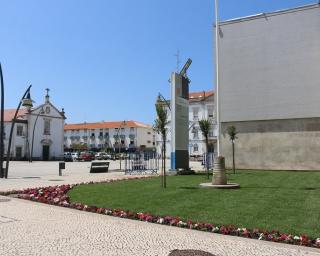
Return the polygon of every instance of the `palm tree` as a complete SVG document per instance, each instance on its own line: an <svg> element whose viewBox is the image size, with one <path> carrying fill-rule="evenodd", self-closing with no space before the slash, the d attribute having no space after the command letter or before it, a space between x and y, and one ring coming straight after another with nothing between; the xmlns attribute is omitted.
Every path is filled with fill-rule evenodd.
<svg viewBox="0 0 320 256"><path fill-rule="evenodd" d="M235 157L234 142L236 138L237 140L236 133L237 135L236 127L232 125L227 128L227 132L231 141L232 141L232 147L233 163L233 172L235 175Z"/></svg>
<svg viewBox="0 0 320 256"><path fill-rule="evenodd" d="M166 153L166 140L167 130L166 126L168 123L168 117L164 107L159 101L156 105L157 119L155 120L154 129L157 133L161 135L162 139L162 150L161 154L162 158L162 187L166 188L166 162L165 164L166 158L165 159Z"/></svg>
<svg viewBox="0 0 320 256"><path fill-rule="evenodd" d="M210 121L207 119L201 119L203 120L199 120L199 124L201 132L205 139L206 151L206 161L207 177L209 180L209 175L208 158L208 153L209 143L208 139L210 128Z"/></svg>

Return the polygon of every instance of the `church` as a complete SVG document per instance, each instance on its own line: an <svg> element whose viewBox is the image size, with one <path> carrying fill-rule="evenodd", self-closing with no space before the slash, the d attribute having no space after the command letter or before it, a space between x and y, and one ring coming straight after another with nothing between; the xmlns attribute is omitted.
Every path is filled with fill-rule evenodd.
<svg viewBox="0 0 320 256"><path fill-rule="evenodd" d="M63 107L60 112L50 101L49 90L48 88L46 93L44 103L31 109L20 109L15 122L11 144L10 159L15 160L41 160L45 161L52 160L63 160L64 154L64 126L66 118ZM8 109L4 111L4 148L6 154L9 141L9 136L12 123L16 109Z"/></svg>

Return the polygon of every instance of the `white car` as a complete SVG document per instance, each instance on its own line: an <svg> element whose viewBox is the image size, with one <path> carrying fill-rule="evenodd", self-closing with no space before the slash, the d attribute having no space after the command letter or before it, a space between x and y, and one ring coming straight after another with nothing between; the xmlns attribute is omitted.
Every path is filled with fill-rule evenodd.
<svg viewBox="0 0 320 256"><path fill-rule="evenodd" d="M111 158L111 155L104 152L99 152L95 155L95 159L100 160L106 160Z"/></svg>
<svg viewBox="0 0 320 256"><path fill-rule="evenodd" d="M72 152L71 154L73 162L74 161L75 161L79 159L79 153L77 152Z"/></svg>

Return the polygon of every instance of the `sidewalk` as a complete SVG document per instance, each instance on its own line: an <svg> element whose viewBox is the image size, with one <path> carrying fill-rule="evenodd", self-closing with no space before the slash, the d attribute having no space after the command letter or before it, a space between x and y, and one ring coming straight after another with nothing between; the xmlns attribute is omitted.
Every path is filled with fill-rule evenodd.
<svg viewBox="0 0 320 256"><path fill-rule="evenodd" d="M127 255L166 256L174 249L189 249L205 251L217 256L228 255L269 256L306 255L312 256L320 255L320 250L299 246L295 246L241 238L160 225L90 213L62 207L53 206L7 197L0 196L0 256L28 255L87 255ZM58 176L57 162L12 162L10 166L9 179L0 179L0 192L10 190L53 185L66 184L113 179L122 179L130 176L119 170L119 162L110 162L110 173L94 174L89 173L90 163L84 162L66 163L66 169L62 176Z"/></svg>
<svg viewBox="0 0 320 256"><path fill-rule="evenodd" d="M64 255L106 255L110 256L123 255L138 256L145 255L151 256L155 255L166 256L174 249L195 249L209 252L214 255L226 255L271 256L306 255L313 256L320 255L320 251L316 249L288 245L228 236L154 224L107 216L54 206L0 196L0 256L35 255L53 256ZM10 201L2 200L10 198Z"/></svg>

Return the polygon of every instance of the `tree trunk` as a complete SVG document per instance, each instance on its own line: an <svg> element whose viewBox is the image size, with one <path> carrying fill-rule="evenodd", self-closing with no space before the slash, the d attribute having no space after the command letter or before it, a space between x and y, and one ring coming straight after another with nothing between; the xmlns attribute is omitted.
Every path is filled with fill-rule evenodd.
<svg viewBox="0 0 320 256"><path fill-rule="evenodd" d="M166 188L166 137L164 134L164 145L163 143L164 147L164 161L163 176L163 187Z"/></svg>
<svg viewBox="0 0 320 256"><path fill-rule="evenodd" d="M209 179L209 171L208 158L209 154L208 153L208 146L209 142L208 144L208 138L207 137L205 138L206 144L206 165L207 175L207 179Z"/></svg>
<svg viewBox="0 0 320 256"><path fill-rule="evenodd" d="M233 172L235 175L235 152L234 145L234 141L232 141L232 147L233 161Z"/></svg>
<svg viewBox="0 0 320 256"><path fill-rule="evenodd" d="M162 142L161 153L161 187L163 187L163 175L164 171L163 173L164 161L164 147Z"/></svg>

